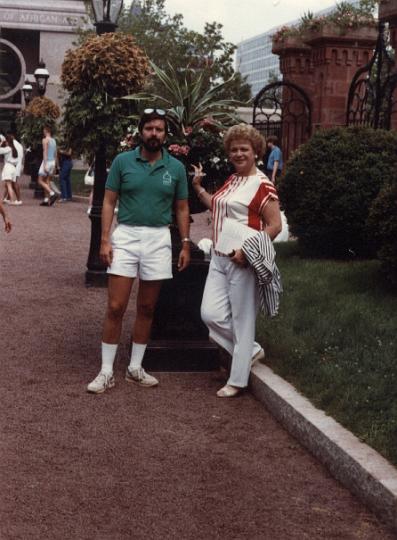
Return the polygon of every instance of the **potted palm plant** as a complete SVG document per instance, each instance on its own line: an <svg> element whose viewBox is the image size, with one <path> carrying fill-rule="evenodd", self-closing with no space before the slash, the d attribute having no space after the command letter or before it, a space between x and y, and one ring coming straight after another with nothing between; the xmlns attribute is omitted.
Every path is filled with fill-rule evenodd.
<svg viewBox="0 0 397 540"><path fill-rule="evenodd" d="M221 98L220 94L229 81L207 87L205 69L198 73L187 70L181 75L170 65L166 71L150 62L154 75L161 84L162 93L142 92L128 95L123 98L137 102L150 102L166 109L170 130L167 140L167 149L175 157L182 161L186 167L189 179L192 168L191 164L201 162L206 175L205 182L210 190L219 186L228 176L229 168L223 146L223 132L225 128L240 121L235 113L236 109L241 103L234 100ZM190 197L189 202L192 213L202 212L204 208L198 200L189 181ZM133 119L138 118L134 114Z"/></svg>

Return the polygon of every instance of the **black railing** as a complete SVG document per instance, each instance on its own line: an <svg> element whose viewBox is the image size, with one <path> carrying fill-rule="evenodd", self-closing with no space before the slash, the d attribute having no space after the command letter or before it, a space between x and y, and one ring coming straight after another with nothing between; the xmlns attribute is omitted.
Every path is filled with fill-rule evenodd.
<svg viewBox="0 0 397 540"><path fill-rule="evenodd" d="M365 126L389 130L391 126L392 115L396 112L396 99L395 92L397 85L397 75L395 63L391 50L389 30L387 23L379 22L378 37L374 54L368 64L359 69L354 76L349 90L346 122L347 126Z"/></svg>

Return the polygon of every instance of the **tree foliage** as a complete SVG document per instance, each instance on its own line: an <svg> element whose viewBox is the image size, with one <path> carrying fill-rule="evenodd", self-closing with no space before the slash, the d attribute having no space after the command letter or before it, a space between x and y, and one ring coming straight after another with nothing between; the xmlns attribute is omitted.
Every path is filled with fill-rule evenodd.
<svg viewBox="0 0 397 540"><path fill-rule="evenodd" d="M205 70L206 79L205 83L208 87L217 82L223 82L232 79L228 86L224 86L222 98L246 101L250 98L250 87L233 68L235 45L225 41L222 35L222 24L215 22L205 24L203 33L188 30L183 23L183 18L182 14L168 15L164 7L165 0L134 1L130 12L125 12L119 23L120 28L134 36L138 45L144 50L149 59L162 69L167 69L168 64L172 65L182 79L186 69L190 69L193 73Z"/></svg>

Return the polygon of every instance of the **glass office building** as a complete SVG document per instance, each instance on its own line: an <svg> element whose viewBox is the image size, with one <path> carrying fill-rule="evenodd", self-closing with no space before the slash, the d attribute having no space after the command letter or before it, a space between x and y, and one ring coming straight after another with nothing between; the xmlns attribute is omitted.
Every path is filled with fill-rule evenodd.
<svg viewBox="0 0 397 540"><path fill-rule="evenodd" d="M273 80L280 78L279 59L277 55L272 54L272 35L277 31L277 27L267 32L243 41L237 45L236 58L236 69L243 77L247 77L247 82L251 87L253 97L267 84Z"/></svg>

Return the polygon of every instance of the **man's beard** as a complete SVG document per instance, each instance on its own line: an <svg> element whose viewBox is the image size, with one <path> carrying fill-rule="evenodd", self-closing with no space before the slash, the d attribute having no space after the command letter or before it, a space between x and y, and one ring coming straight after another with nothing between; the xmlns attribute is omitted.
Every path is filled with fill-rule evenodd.
<svg viewBox="0 0 397 540"><path fill-rule="evenodd" d="M156 138L153 137L145 141L142 141L142 144L146 151L152 153L157 153L162 148L163 144L162 142L161 142Z"/></svg>

